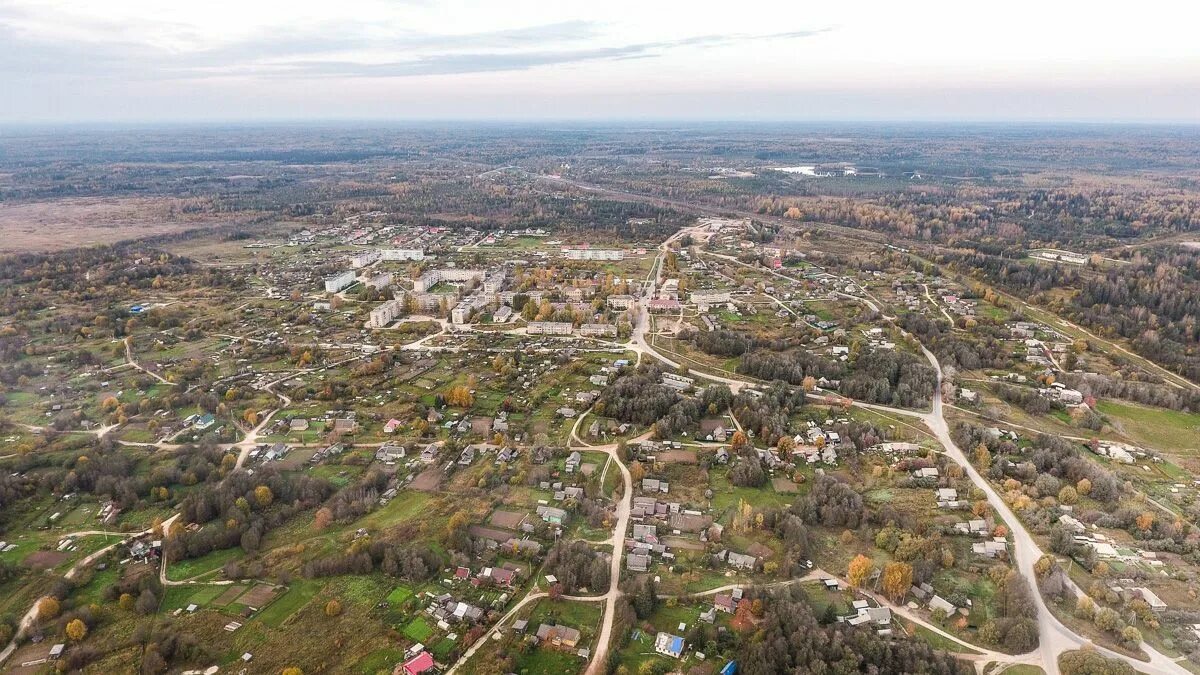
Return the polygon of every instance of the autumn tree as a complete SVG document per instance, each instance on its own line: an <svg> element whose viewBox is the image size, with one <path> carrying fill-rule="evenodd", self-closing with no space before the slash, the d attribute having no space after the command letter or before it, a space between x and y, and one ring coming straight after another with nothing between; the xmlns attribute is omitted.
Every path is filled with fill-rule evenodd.
<svg viewBox="0 0 1200 675"><path fill-rule="evenodd" d="M848 580L851 586L855 588L860 588L864 582L868 580L874 569L874 564L871 559L859 553L848 565Z"/></svg>
<svg viewBox="0 0 1200 675"><path fill-rule="evenodd" d="M50 596L46 596L38 601L36 605L39 619L51 619L57 617L61 608L58 600Z"/></svg>
<svg viewBox="0 0 1200 675"><path fill-rule="evenodd" d="M274 496L270 488L265 485L259 485L254 491L255 500L260 507L267 507L273 502Z"/></svg>
<svg viewBox="0 0 1200 675"><path fill-rule="evenodd" d="M452 406L465 408L472 406L474 402L474 398L467 387L460 385L451 388L444 397L447 404Z"/></svg>
<svg viewBox="0 0 1200 675"><path fill-rule="evenodd" d="M331 510L327 507L321 507L316 512L314 516L313 527L318 530L323 530L331 524L333 520L333 515Z"/></svg>
<svg viewBox="0 0 1200 675"><path fill-rule="evenodd" d="M745 433L739 430L733 434L730 440L731 447L735 450L739 450L747 446L749 441Z"/></svg>
<svg viewBox="0 0 1200 675"><path fill-rule="evenodd" d="M635 461L630 464L629 469L632 483L639 484L646 475L646 470L642 463L638 461Z"/></svg>
<svg viewBox="0 0 1200 675"><path fill-rule="evenodd" d="M88 631L87 625L80 619L76 618L69 622L66 626L65 631L68 638L75 642L81 641L86 635Z"/></svg>
<svg viewBox="0 0 1200 675"><path fill-rule="evenodd" d="M986 445L981 443L974 449L974 463L982 470L987 470L991 463L992 456Z"/></svg>
<svg viewBox="0 0 1200 675"><path fill-rule="evenodd" d="M339 601L335 599L331 599L326 604L324 610L327 617L336 617L340 615L342 611L342 607Z"/></svg>
<svg viewBox="0 0 1200 675"><path fill-rule="evenodd" d="M1155 524L1155 515L1152 513L1147 511L1138 516L1135 521L1138 528L1143 531L1148 531Z"/></svg>
<svg viewBox="0 0 1200 675"><path fill-rule="evenodd" d="M910 564L902 562L891 562L885 566L882 575L882 588L885 595L895 603L900 603L908 592L912 585L913 575L913 569Z"/></svg>

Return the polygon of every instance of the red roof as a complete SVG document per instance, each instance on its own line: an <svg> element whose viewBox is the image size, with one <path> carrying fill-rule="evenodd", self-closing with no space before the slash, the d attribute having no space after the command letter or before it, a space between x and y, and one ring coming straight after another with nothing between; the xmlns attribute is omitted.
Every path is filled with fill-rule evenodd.
<svg viewBox="0 0 1200 675"><path fill-rule="evenodd" d="M423 651L415 657L404 663L404 670L407 675L418 675L434 667L434 659L428 651Z"/></svg>
<svg viewBox="0 0 1200 675"><path fill-rule="evenodd" d="M459 566L456 570L455 574L456 578L463 579L468 578L470 574L470 570L468 568Z"/></svg>

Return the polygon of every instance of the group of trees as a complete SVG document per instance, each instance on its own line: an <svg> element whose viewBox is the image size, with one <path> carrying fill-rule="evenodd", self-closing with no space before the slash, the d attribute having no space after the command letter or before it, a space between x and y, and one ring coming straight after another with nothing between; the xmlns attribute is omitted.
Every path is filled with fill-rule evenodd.
<svg viewBox="0 0 1200 675"><path fill-rule="evenodd" d="M594 550L584 541L571 541L559 540L548 552L543 571L557 577L561 592L568 594L574 594L582 588L586 588L594 592L608 587L611 576L609 557Z"/></svg>
<svg viewBox="0 0 1200 675"><path fill-rule="evenodd" d="M849 484L828 475L817 476L809 493L795 502L791 508L806 523L814 523L831 528L856 529L864 520L864 504L862 496Z"/></svg>
<svg viewBox="0 0 1200 675"><path fill-rule="evenodd" d="M384 574L416 582L426 581L436 576L443 565L442 556L427 543L402 543L379 541L371 541L363 545L357 545L345 553L310 560L303 565L302 574L308 578L314 578L352 574L369 574L377 569Z"/></svg>
<svg viewBox="0 0 1200 675"><path fill-rule="evenodd" d="M737 418L744 427L756 431L756 436L769 444L774 444L790 433L790 420L793 414L802 409L807 400L805 393L802 389L789 386L781 382L777 382L763 389L760 397L742 392L733 401L732 408Z"/></svg>
<svg viewBox="0 0 1200 675"><path fill-rule="evenodd" d="M897 640L879 636L870 628L853 627L843 623L821 624L813 615L803 590L793 586L759 597L763 603L762 621L757 626L757 637L744 646L739 655L738 670L746 675L770 675L787 672L887 673L946 674L964 675L971 672L970 668L947 653L937 651L920 640Z"/></svg>
<svg viewBox="0 0 1200 675"><path fill-rule="evenodd" d="M635 370L625 370L619 374L616 380L604 389L595 407L597 413L625 422L648 426L663 417L679 399L679 394L674 390L660 383L662 370L656 365L644 363Z"/></svg>
<svg viewBox="0 0 1200 675"><path fill-rule="evenodd" d="M936 371L921 357L907 352L890 350L862 350L852 350L850 362L844 363L804 351L782 353L764 352L752 352L744 356L738 366L738 372L769 381L780 380L795 385L804 385L806 378L840 380L838 391L848 397L873 403L903 407L921 407L929 403L937 381Z"/></svg>
<svg viewBox="0 0 1200 675"><path fill-rule="evenodd" d="M333 493L333 486L326 479L278 472L265 467L252 475L248 472L234 472L209 489L190 492L179 505L182 521L202 525L214 523L195 530L185 530L167 538L164 544L164 555L170 560L200 557L212 551L240 546L247 552L256 552L264 535L301 511L316 507Z"/></svg>

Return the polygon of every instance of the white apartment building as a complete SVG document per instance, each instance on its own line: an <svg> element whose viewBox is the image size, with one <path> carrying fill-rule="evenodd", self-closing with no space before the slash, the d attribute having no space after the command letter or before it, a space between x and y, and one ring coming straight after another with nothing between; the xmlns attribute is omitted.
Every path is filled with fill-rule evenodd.
<svg viewBox="0 0 1200 675"><path fill-rule="evenodd" d="M579 330L580 336L593 337L615 337L617 334L617 326L609 324L587 323L581 325Z"/></svg>
<svg viewBox="0 0 1200 675"><path fill-rule="evenodd" d="M420 249L382 249L379 251L380 259L384 261L420 261L424 259L424 252Z"/></svg>
<svg viewBox="0 0 1200 675"><path fill-rule="evenodd" d="M382 328L388 325L403 313L404 303L403 299L398 299L385 302L370 312L368 326L372 328Z"/></svg>
<svg viewBox="0 0 1200 675"><path fill-rule="evenodd" d="M527 327L527 334L532 335L571 335L573 331L573 324L566 322L531 321Z"/></svg>
<svg viewBox="0 0 1200 675"><path fill-rule="evenodd" d="M352 268L357 269L370 265L381 259L379 251L365 251L351 256L350 260Z"/></svg>
<svg viewBox="0 0 1200 675"><path fill-rule="evenodd" d="M354 284L356 280L356 274L352 271L347 271L324 278L325 291L331 293L337 293Z"/></svg>
<svg viewBox="0 0 1200 675"><path fill-rule="evenodd" d="M390 286L392 282L392 274L389 272L383 272L369 278L366 282L366 286L382 290L383 290Z"/></svg>
<svg viewBox="0 0 1200 675"><path fill-rule="evenodd" d="M568 248L563 250L567 259L572 260L605 261L619 261L623 259L623 251L617 250Z"/></svg>
<svg viewBox="0 0 1200 675"><path fill-rule="evenodd" d="M628 309L633 306L635 299L632 295L612 295L607 298L607 304L610 308L617 309Z"/></svg>
<svg viewBox="0 0 1200 675"><path fill-rule="evenodd" d="M703 291L699 292L692 292L689 297L690 302L699 305L709 305L726 303L731 301L731 295L729 291Z"/></svg>
<svg viewBox="0 0 1200 675"><path fill-rule="evenodd" d="M427 292L431 288L442 282L467 283L478 283L484 279L485 273L479 270L437 269L426 272L414 282L414 292L419 293Z"/></svg>

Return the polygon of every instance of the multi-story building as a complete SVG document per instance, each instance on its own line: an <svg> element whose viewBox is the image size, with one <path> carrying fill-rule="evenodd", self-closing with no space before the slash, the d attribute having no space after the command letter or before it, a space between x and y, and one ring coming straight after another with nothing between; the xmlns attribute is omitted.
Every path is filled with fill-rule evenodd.
<svg viewBox="0 0 1200 675"><path fill-rule="evenodd" d="M531 321L526 328L529 335L571 335L573 331L573 324L566 322Z"/></svg>
<svg viewBox="0 0 1200 675"><path fill-rule="evenodd" d="M487 277L484 282L483 291L487 296L494 296L502 289L506 279L506 273L503 271L497 271Z"/></svg>
<svg viewBox="0 0 1200 675"><path fill-rule="evenodd" d="M386 326L403 314L404 308L404 300L399 299L388 301L383 303L370 312L368 326L372 328L382 328Z"/></svg>
<svg viewBox="0 0 1200 675"><path fill-rule="evenodd" d="M567 259L572 260L605 261L619 261L623 259L623 252L620 250L613 250L582 248L569 248L563 250Z"/></svg>
<svg viewBox="0 0 1200 675"><path fill-rule="evenodd" d="M465 302L454 307L451 312L451 319L453 324L458 325L465 324L470 315L472 308Z"/></svg>
<svg viewBox="0 0 1200 675"><path fill-rule="evenodd" d="M610 295L607 299L607 303L610 308L623 310L628 309L633 306L635 299L632 295Z"/></svg>
<svg viewBox="0 0 1200 675"><path fill-rule="evenodd" d="M427 292L431 288L442 282L452 282L472 285L483 280L485 276L484 272L479 270L435 269L427 272L414 282L414 292L419 293Z"/></svg>
<svg viewBox="0 0 1200 675"><path fill-rule="evenodd" d="M353 255L350 260L352 268L357 269L370 265L379 260L381 257L379 251L365 251Z"/></svg>
<svg viewBox="0 0 1200 675"><path fill-rule="evenodd" d="M693 303L699 305L710 305L731 302L731 295L729 291L699 291L690 293L689 300Z"/></svg>
<svg viewBox="0 0 1200 675"><path fill-rule="evenodd" d="M610 324L587 323L581 325L579 330L580 336L591 337L615 337L617 334L617 327Z"/></svg>
<svg viewBox="0 0 1200 675"><path fill-rule="evenodd" d="M356 274L352 271L346 271L338 274L329 276L324 279L325 291L331 293L337 293L354 284L356 280Z"/></svg>
<svg viewBox="0 0 1200 675"><path fill-rule="evenodd" d="M392 284L392 274L389 272L382 272L367 279L366 284L368 287L375 288L382 291Z"/></svg>
<svg viewBox="0 0 1200 675"><path fill-rule="evenodd" d="M420 249L382 249L379 251L380 259L384 261L420 261L424 259L424 252Z"/></svg>

